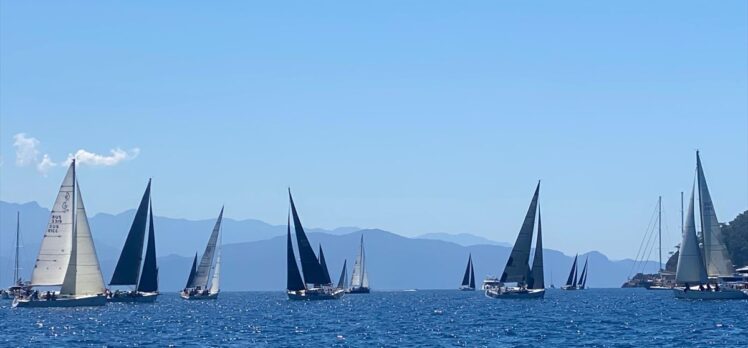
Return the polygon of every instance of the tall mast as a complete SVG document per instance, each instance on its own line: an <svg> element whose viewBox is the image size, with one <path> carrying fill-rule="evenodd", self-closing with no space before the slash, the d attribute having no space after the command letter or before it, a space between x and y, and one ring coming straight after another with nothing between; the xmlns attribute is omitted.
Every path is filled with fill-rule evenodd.
<svg viewBox="0 0 748 348"><path fill-rule="evenodd" d="M77 241L77 232L76 209L76 194L77 188L76 167L75 158L73 158L71 163L73 171L73 182L72 199L73 197L72 204L72 242L74 246Z"/></svg>
<svg viewBox="0 0 748 348"><path fill-rule="evenodd" d="M681 191L681 226L681 230L683 230L684 224L684 204L683 191Z"/></svg>
<svg viewBox="0 0 748 348"><path fill-rule="evenodd" d="M17 214L17 224L15 252L14 279L13 278L14 283L18 282L19 278L19 247L20 225L20 211L18 211Z"/></svg>
<svg viewBox="0 0 748 348"><path fill-rule="evenodd" d="M659 263L660 271L664 270L663 269L662 258L662 247L661 230L662 208L661 201L661 196L659 196L658 201L658 226L659 248Z"/></svg>

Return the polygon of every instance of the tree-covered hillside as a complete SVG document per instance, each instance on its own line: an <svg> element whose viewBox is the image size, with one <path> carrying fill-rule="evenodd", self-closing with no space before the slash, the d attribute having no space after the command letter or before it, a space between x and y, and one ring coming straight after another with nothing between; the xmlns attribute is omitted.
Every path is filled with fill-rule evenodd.
<svg viewBox="0 0 748 348"><path fill-rule="evenodd" d="M729 223L720 224L723 236L728 252L733 263L737 267L748 266L748 211L744 211ZM667 262L666 269L674 272L677 264L678 252L675 252Z"/></svg>

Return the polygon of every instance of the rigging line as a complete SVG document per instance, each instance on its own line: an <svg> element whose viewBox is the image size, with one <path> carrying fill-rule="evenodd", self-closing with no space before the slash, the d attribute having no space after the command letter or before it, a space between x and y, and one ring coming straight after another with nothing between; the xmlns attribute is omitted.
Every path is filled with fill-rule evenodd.
<svg viewBox="0 0 748 348"><path fill-rule="evenodd" d="M656 224L653 224L652 229L650 233L646 245L645 243L645 248L642 254L642 262L640 263L641 267L641 273L645 273L646 266L650 263L651 254L656 246L657 239L655 238ZM647 255L645 259L645 254ZM646 250L649 249L649 252Z"/></svg>
<svg viewBox="0 0 748 348"><path fill-rule="evenodd" d="M640 262L640 254L643 258L642 249L643 247L648 235L650 234L654 224L654 219L656 215L657 211L657 205L655 205L644 235L640 243L639 249L637 253L629 273L628 278L631 279L631 276L634 272L638 263Z"/></svg>

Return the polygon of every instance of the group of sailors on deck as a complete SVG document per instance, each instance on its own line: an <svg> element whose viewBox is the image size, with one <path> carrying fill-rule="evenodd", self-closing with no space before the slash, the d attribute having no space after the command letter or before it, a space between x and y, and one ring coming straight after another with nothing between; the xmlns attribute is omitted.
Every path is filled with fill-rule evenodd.
<svg viewBox="0 0 748 348"><path fill-rule="evenodd" d="M714 287L713 287L708 283L707 283L705 288L703 284L699 284L699 291L720 291L720 287L718 283L715 283ZM691 290L689 284L685 282L685 286L684 291L687 291Z"/></svg>
<svg viewBox="0 0 748 348"><path fill-rule="evenodd" d="M182 293L185 295L192 296L196 296L201 295L205 296L209 295L209 290L207 289L203 289L199 286L195 288L187 288L183 289Z"/></svg>

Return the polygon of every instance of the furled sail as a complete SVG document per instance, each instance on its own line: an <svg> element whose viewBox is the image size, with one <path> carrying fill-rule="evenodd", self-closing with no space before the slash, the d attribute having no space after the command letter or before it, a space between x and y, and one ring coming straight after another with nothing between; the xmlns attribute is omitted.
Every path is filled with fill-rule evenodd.
<svg viewBox="0 0 748 348"><path fill-rule="evenodd" d="M571 270L567 279L566 286L574 286L576 283L576 273L578 255L576 255L574 259L573 264Z"/></svg>
<svg viewBox="0 0 748 348"><path fill-rule="evenodd" d="M145 257L142 270L138 284L137 290L143 292L154 292L158 291L158 271L155 242L155 234L152 207L152 202L149 211L149 225L148 240Z"/></svg>
<svg viewBox="0 0 748 348"><path fill-rule="evenodd" d="M72 244L73 220L74 164L71 164L63 181L51 211L49 220L31 276L31 286L54 286L63 284L69 261Z"/></svg>
<svg viewBox="0 0 748 348"><path fill-rule="evenodd" d="M322 284L332 284L328 269L324 255L321 245L319 245L319 253L320 257L319 261L320 263L320 267L322 268L324 279L324 283Z"/></svg>
<svg viewBox="0 0 748 348"><path fill-rule="evenodd" d="M75 224L72 235L72 245L70 258L64 280L61 288L60 293L64 295L92 295L104 293L105 289L104 283L93 241L85 209L77 180L75 186L76 205Z"/></svg>
<svg viewBox="0 0 748 348"><path fill-rule="evenodd" d="M528 287L532 289L544 289L544 273L543 256L542 233L542 227L540 209L538 206L538 231L536 239L536 244L530 278L530 281L528 281Z"/></svg>
<svg viewBox="0 0 748 348"><path fill-rule="evenodd" d="M470 284L470 277L471 265L472 261L471 259L471 255L469 255L469 259L467 264L466 267L461 285L464 286L469 286Z"/></svg>
<svg viewBox="0 0 748 348"><path fill-rule="evenodd" d="M113 274L110 285L134 285L138 283L139 274L141 265L143 248L148 215L148 207L150 199L151 182L150 179L142 198L139 206L137 210Z"/></svg>
<svg viewBox="0 0 748 348"><path fill-rule="evenodd" d="M194 257L193 261L185 288L193 288L196 286L195 283L195 278L197 271L197 252Z"/></svg>
<svg viewBox="0 0 748 348"><path fill-rule="evenodd" d="M203 254L195 276L195 285L207 290L209 278L211 268L212 268L221 225L224 208L222 207L217 220L215 224L204 253Z"/></svg>
<svg viewBox="0 0 748 348"><path fill-rule="evenodd" d="M501 282L526 282L530 271L529 266L529 258L535 221L536 210L539 192L540 183L538 183L529 208L521 228L501 277Z"/></svg>
<svg viewBox="0 0 748 348"><path fill-rule="evenodd" d="M290 212L289 215L287 229L287 290L294 291L305 290L305 285L300 273L298 267L294 253L291 237L290 226Z"/></svg>
<svg viewBox="0 0 748 348"><path fill-rule="evenodd" d="M347 277L347 260L344 260L344 264L342 269L338 283L337 288L343 289L347 288L347 283L346 285Z"/></svg>
<svg viewBox="0 0 748 348"><path fill-rule="evenodd" d="M676 272L676 281L679 283L692 283L701 284L706 283L708 279L706 270L699 246L695 227L694 204L694 189L691 196L685 221L682 234L682 241L679 250L679 254Z"/></svg>
<svg viewBox="0 0 748 348"><path fill-rule="evenodd" d="M360 249L355 261L352 275L351 286L355 288L365 287L364 283L365 273L365 257L363 241L363 233L360 240Z"/></svg>
<svg viewBox="0 0 748 348"><path fill-rule="evenodd" d="M315 254L305 233L296 209L289 188L289 196L296 235L297 245L299 252L303 277L306 283L318 285L329 284L328 280L325 277L321 266Z"/></svg>
<svg viewBox="0 0 748 348"><path fill-rule="evenodd" d="M734 272L734 268L726 248L719 223L717 219L716 212L710 195L701 163L698 151L697 152L697 173L699 193L700 213L703 235L703 246L705 263L707 268L707 272L709 276L732 276Z"/></svg>

